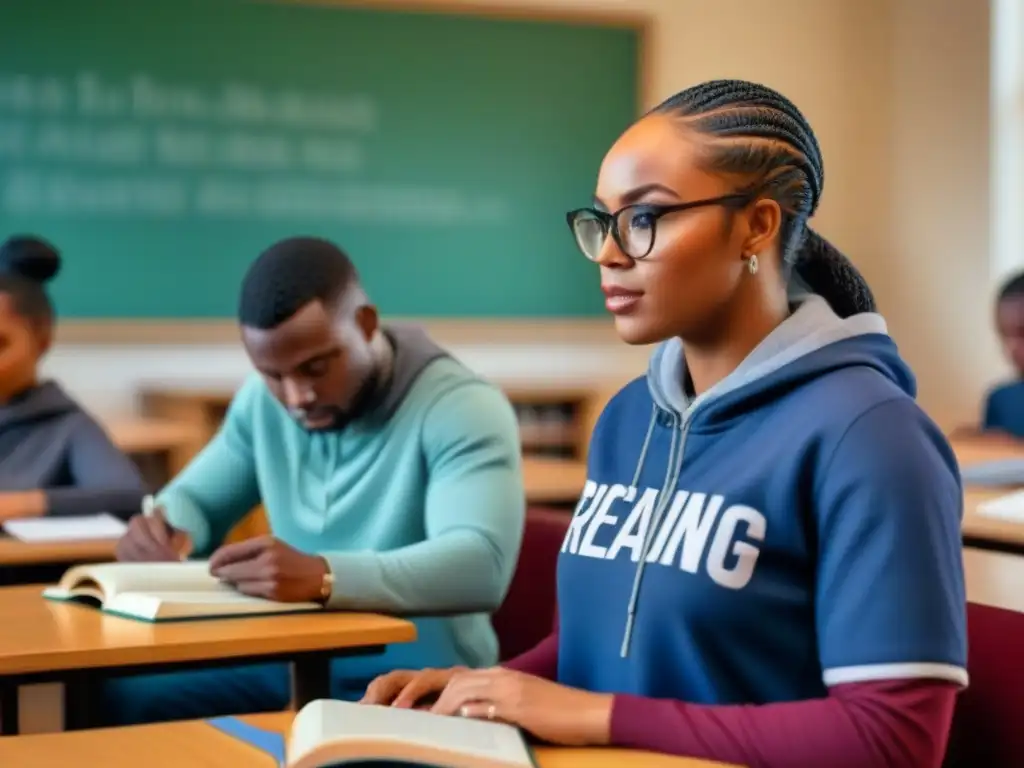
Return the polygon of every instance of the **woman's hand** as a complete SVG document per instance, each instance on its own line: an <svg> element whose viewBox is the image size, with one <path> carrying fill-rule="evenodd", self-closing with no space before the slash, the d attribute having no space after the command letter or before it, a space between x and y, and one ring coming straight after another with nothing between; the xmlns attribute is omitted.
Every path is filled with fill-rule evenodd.
<svg viewBox="0 0 1024 768"><path fill-rule="evenodd" d="M552 744L571 746L606 746L610 740L610 725L613 696L567 687L538 677L497 667L485 670L462 671L453 675L431 711L440 714L498 720L515 725Z"/></svg>
<svg viewBox="0 0 1024 768"><path fill-rule="evenodd" d="M455 674L465 671L463 666L444 669L404 670L396 670L378 677L371 682L360 702L365 704L386 705L408 708L414 707L425 699L430 699L441 693Z"/></svg>

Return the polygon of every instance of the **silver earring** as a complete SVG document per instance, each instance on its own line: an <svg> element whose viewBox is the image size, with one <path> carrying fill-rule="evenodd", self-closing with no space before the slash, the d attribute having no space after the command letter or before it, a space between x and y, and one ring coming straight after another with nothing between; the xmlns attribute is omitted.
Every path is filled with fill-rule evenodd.
<svg viewBox="0 0 1024 768"><path fill-rule="evenodd" d="M759 267L758 262L758 258L756 254L751 254L747 260L747 264L748 270L751 275L756 275Z"/></svg>

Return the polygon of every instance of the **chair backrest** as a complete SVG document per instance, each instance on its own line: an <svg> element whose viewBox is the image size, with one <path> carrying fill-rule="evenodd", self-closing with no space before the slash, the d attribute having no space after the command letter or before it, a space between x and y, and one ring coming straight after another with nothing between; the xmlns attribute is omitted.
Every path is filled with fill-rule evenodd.
<svg viewBox="0 0 1024 768"><path fill-rule="evenodd" d="M944 764L947 768L978 766L996 768L1024 766L1024 613L973 603L968 603L968 670L970 679L968 688L958 697L946 760Z"/></svg>
<svg viewBox="0 0 1024 768"><path fill-rule="evenodd" d="M551 632L556 614L556 570L557 560L571 517L571 512L555 509L531 508L527 510L523 542L511 586L502 605L494 615L492 621L499 640L500 660L505 661L533 647Z"/></svg>

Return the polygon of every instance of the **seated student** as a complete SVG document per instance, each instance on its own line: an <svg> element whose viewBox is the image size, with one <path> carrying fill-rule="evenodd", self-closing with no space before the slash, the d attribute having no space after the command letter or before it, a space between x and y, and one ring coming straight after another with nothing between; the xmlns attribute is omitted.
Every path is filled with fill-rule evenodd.
<svg viewBox="0 0 1024 768"><path fill-rule="evenodd" d="M497 640L488 617L507 592L521 544L525 510L518 429L512 407L499 389L479 378L416 329L381 327L349 259L333 243L298 237L277 243L255 260L243 282L239 312L243 345L258 372L240 389L217 436L157 498L163 514L133 518L117 552L121 560L171 560L187 535L196 554L210 554L212 573L246 594L286 601L324 601L328 607L433 617L417 619L418 641L391 646L383 656L335 660L332 671L333 696L357 699L374 676L400 666L488 666L497 661ZM205 717L284 708L289 702L289 676L284 663L121 679L105 686L103 703L114 723ZM218 548L226 533L261 500L265 506L272 535Z"/></svg>
<svg viewBox="0 0 1024 768"><path fill-rule="evenodd" d="M1003 348L1016 373L1016 380L996 387L987 394L982 422L982 431L1005 433L1014 437L1024 439L1024 274L1019 274L1006 281L998 293L996 305L996 324Z"/></svg>
<svg viewBox="0 0 1024 768"><path fill-rule="evenodd" d="M603 159L593 206L568 214L579 246L600 268L602 286L619 335L630 345L658 342L646 376L626 386L607 406L592 436L587 483L563 545L558 570L559 625L548 640L499 669L393 672L372 683L364 701L407 706L438 691L434 712L509 721L555 744L633 747L756 767L939 766L944 751L956 692L967 683L965 594L960 537L961 490L951 447L914 401L915 386L860 275L838 251L806 226L821 197L823 176L820 148L804 117L791 102L762 85L715 80L672 96L627 130ZM787 298L787 279L794 268L811 293Z"/></svg>
<svg viewBox="0 0 1024 768"><path fill-rule="evenodd" d="M0 520L48 515L61 516L109 513L126 519L139 510L146 488L136 465L115 447L102 428L54 382L39 380L39 363L51 345L54 327L54 312L44 286L60 269L60 256L53 246L35 237L8 238L0 247Z"/></svg>

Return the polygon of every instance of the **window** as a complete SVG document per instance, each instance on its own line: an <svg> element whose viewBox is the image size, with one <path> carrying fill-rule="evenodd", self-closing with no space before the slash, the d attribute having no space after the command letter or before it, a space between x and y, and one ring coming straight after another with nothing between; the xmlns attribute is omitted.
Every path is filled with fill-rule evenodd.
<svg viewBox="0 0 1024 768"><path fill-rule="evenodd" d="M991 205L990 216L991 238L991 274L999 282L1011 273L1024 270L1024 3L1019 0L992 0L991 11L992 34L991 57L991 129L990 172Z"/></svg>

